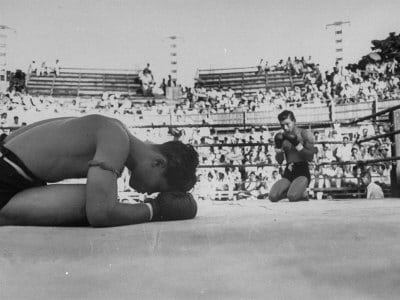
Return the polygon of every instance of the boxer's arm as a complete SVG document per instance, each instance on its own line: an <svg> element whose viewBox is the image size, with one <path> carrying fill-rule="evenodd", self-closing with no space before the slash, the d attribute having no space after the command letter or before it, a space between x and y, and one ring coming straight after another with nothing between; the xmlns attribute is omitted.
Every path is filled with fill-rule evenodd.
<svg viewBox="0 0 400 300"><path fill-rule="evenodd" d="M302 149L299 151L298 151L301 156L306 160L311 162L313 159L315 152L314 143L315 145L315 140L313 134L308 130L307 130L302 133L303 141L302 145L303 145Z"/></svg>
<svg viewBox="0 0 400 300"><path fill-rule="evenodd" d="M95 164L89 167L88 172L86 190L86 214L89 224L94 227L105 227L134 224L149 221L150 217L150 212L147 204L123 204L118 201L117 173L109 170L108 167L114 170L122 170L129 153L129 138L124 128L115 122L105 121L105 126L101 126L96 136L97 140L96 151L93 160L97 162L104 162L107 168L103 168L100 164Z"/></svg>

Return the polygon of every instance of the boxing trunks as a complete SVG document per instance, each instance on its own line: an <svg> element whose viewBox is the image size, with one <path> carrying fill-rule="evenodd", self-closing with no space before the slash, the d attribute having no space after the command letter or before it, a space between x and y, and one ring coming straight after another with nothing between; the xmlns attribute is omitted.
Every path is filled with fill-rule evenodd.
<svg viewBox="0 0 400 300"><path fill-rule="evenodd" d="M29 188L41 186L45 186L46 182L36 177L16 155L11 151L1 144L0 145L0 210L4 207L13 196L19 192Z"/></svg>
<svg viewBox="0 0 400 300"><path fill-rule="evenodd" d="M288 163L285 169L282 177L287 179L291 182L298 177L303 176L304 176L308 179L308 183L310 183L311 179L309 168L309 165L307 161L302 162Z"/></svg>

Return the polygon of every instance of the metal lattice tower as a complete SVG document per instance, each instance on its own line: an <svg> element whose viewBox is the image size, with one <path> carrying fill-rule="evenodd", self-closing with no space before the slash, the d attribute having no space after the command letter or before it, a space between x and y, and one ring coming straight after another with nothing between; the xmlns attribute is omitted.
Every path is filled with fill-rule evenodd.
<svg viewBox="0 0 400 300"><path fill-rule="evenodd" d="M178 60L179 62L178 51L178 44L179 40L183 40L183 38L175 35L173 35L166 38L169 40L169 44L170 50L169 48L170 66L170 70L171 76L173 81L177 82L178 78L178 73L179 67Z"/></svg>
<svg viewBox="0 0 400 300"><path fill-rule="evenodd" d="M343 62L344 55L343 40L343 25L348 24L350 25L350 21L338 21L333 23L325 25L327 30L329 27L334 27L335 51L335 62Z"/></svg>
<svg viewBox="0 0 400 300"><path fill-rule="evenodd" d="M7 43L8 35L8 31L13 31L15 34L15 30L5 25L0 25L0 87L4 85L6 85L7 75L7 49L8 41Z"/></svg>

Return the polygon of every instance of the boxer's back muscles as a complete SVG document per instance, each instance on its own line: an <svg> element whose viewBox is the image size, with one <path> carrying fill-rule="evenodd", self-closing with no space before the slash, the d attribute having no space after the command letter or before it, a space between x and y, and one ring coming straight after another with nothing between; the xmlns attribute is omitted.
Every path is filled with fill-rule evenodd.
<svg viewBox="0 0 400 300"><path fill-rule="evenodd" d="M40 178L48 182L54 182L69 178L81 178L86 177L88 167L87 163L92 159L95 154L98 132L112 124L117 127L117 131L125 132L125 129L115 120L96 115L92 115L80 118L64 118L52 119L35 123L20 129L5 139L5 146L15 153L27 166L36 175Z"/></svg>

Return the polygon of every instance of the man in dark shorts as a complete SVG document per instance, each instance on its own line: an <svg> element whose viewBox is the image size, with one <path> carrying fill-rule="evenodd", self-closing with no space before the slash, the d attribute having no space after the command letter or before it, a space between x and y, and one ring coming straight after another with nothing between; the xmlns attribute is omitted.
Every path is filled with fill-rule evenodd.
<svg viewBox="0 0 400 300"><path fill-rule="evenodd" d="M184 219L195 217L196 205L191 195L187 193L194 185L196 181L195 173L198 163L198 155L192 146L174 141L161 144L153 144L145 143L133 136L125 126L118 120L99 115L90 115L77 118L71 117L43 120L21 128L7 136L3 135L0 144L0 225L27 225L60 226L88 225L100 227L134 224L154 220ZM117 187L117 179L125 166L131 171L130 186L140 193L150 193L161 192L156 199L136 204L126 204L118 202ZM55 184L69 178L87 178L86 184Z"/></svg>
<svg viewBox="0 0 400 300"><path fill-rule="evenodd" d="M286 167L281 179L276 182L272 187L269 194L270 201L275 202L285 198L292 202L296 201L307 200L306 190L310 182L310 174L308 162L312 162L315 151L314 148L314 137L310 130L303 129L296 127L296 120L292 111L284 110L278 115L278 119L282 128L274 137L276 156L276 160L281 165L286 157Z"/></svg>

